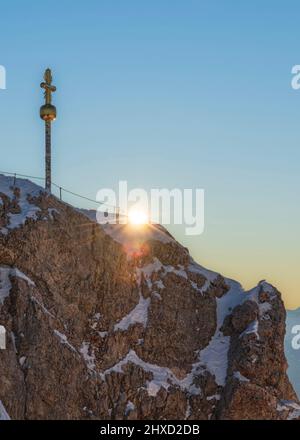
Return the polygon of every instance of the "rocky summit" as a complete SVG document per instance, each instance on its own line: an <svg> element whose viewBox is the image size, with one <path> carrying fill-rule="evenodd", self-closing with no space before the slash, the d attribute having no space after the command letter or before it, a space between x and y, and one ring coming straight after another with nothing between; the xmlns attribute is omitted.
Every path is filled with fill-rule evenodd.
<svg viewBox="0 0 300 440"><path fill-rule="evenodd" d="M0 176L0 324L6 328L6 349L0 350L0 419L170 419L193 420L220 419L300 419L300 405L286 373L288 367L284 353L285 309L279 292L264 280L247 293L238 282L226 278L197 264L183 247L163 227L151 225L133 229L130 225L100 225L94 221L92 212L80 211L44 193L42 189L29 181Z"/></svg>

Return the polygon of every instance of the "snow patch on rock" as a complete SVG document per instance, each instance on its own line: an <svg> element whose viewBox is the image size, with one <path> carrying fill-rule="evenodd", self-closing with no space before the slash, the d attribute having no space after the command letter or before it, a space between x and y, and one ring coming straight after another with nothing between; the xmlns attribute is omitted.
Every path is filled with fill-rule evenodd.
<svg viewBox="0 0 300 440"><path fill-rule="evenodd" d="M132 325L139 323L146 327L148 318L148 309L150 304L151 298L144 298L141 292L141 288L142 278L145 280L149 289L152 290L154 284L158 288L163 289L165 287L161 279L152 283L151 278L154 272L162 271L162 278L169 273L173 273L181 277L188 278L183 266L178 266L178 268L168 265L169 266L164 265L156 258L154 258L152 263L150 263L140 268L136 268L136 274L137 284L139 288L139 302L131 312L120 320L114 327L115 331L121 330L122 331L126 331ZM155 292L158 297L161 298L159 294Z"/></svg>
<svg viewBox="0 0 300 440"><path fill-rule="evenodd" d="M188 374L184 379L180 380L175 375L169 368L148 363L139 358L135 351L131 349L123 359L113 366L102 373L101 374L101 378L105 381L105 377L113 372L120 373L124 373L123 367L129 363L132 363L140 367L145 371L153 374L152 380L147 382L147 390L149 395L155 397L161 388L168 389L170 385L179 387L182 391L186 391L190 394L200 394L201 392L198 388L194 388L193 382L194 376L192 373Z"/></svg>
<svg viewBox="0 0 300 440"><path fill-rule="evenodd" d="M148 309L150 302L150 298L145 299L140 293L140 297L139 302L133 310L114 326L114 330L117 331L117 330L126 331L132 325L140 323L141 324L145 327L146 327L148 318Z"/></svg>
<svg viewBox="0 0 300 440"><path fill-rule="evenodd" d="M88 369L92 371L95 371L96 364L95 363L96 359L95 358L94 352L91 350L90 349L90 344L87 342L83 342L80 349L79 350L86 364Z"/></svg>
<svg viewBox="0 0 300 440"><path fill-rule="evenodd" d="M65 345L74 352L78 353L77 352L73 345L68 342L67 336L61 333L57 330L54 330L54 333L59 339L62 344Z"/></svg>
<svg viewBox="0 0 300 440"><path fill-rule="evenodd" d="M258 341L260 338L258 331L258 327L259 323L258 320L254 320L254 321L250 323L246 329L240 334L239 338L241 338L245 335L251 334L255 334Z"/></svg>
<svg viewBox="0 0 300 440"><path fill-rule="evenodd" d="M241 374L240 371L235 371L233 375L234 375L234 379L235 378L241 382L250 382L250 380Z"/></svg>
<svg viewBox="0 0 300 440"><path fill-rule="evenodd" d="M36 221L37 217L36 215L40 208L34 205L28 201L28 194L32 197L38 196L44 191L41 187L28 180L24 179L15 179L15 186L14 183L14 177L8 177L0 174L0 193L4 194L12 200L15 198L13 191L14 186L20 190L20 196L17 200L21 213L9 213L8 216L9 220L9 224L4 228L0 228L0 233L7 234L9 230L17 228L21 226L30 218Z"/></svg>
<svg viewBox="0 0 300 440"><path fill-rule="evenodd" d="M132 403L134 402L128 401L126 405L125 412L125 416L127 417L130 413L131 412L135 410L135 405Z"/></svg>
<svg viewBox="0 0 300 440"><path fill-rule="evenodd" d="M220 298L216 298L217 308L217 326L215 334L206 348L200 351L198 365L215 376L216 383L220 386L224 386L226 381L228 364L228 353L230 345L230 336L224 336L221 330L223 324L226 316L231 313L234 307L240 303L244 298L245 294L240 284L231 280L227 280L230 287L230 290Z"/></svg>
<svg viewBox="0 0 300 440"><path fill-rule="evenodd" d="M273 293L275 298L274 288L268 284L267 285L261 283L253 289L247 292L245 292L240 283L229 279L224 279L230 288L228 292L220 298L216 298L217 306L217 326L216 331L208 346L199 353L199 358L198 367L202 368L210 372L215 378L217 385L224 387L226 381L228 365L228 353L230 345L231 336L224 336L221 330L226 316L230 314L235 307L242 304L249 299L255 301L258 305L261 317L262 316L273 307L269 302L261 303L259 301L259 292L263 289L267 288L269 293ZM249 333L255 333L259 339L258 328L258 321L253 321L245 331Z"/></svg>
<svg viewBox="0 0 300 440"><path fill-rule="evenodd" d="M207 399L208 401L215 400L219 400L221 399L221 395L220 394L216 394L214 395L208 396Z"/></svg>
<svg viewBox="0 0 300 440"><path fill-rule="evenodd" d="M2 421L7 420L11 420L10 417L7 412L1 400L0 401L0 420Z"/></svg>
<svg viewBox="0 0 300 440"><path fill-rule="evenodd" d="M289 416L288 414L287 420L292 420L299 419L300 417L300 405L297 403L291 400L280 400L277 405L277 408L276 408L278 412L286 411L290 411Z"/></svg>
<svg viewBox="0 0 300 440"><path fill-rule="evenodd" d="M190 280L190 282L193 288L202 294L203 294L208 290L211 285L211 283L215 281L218 278L219 274L215 272L209 270L198 264L192 260L191 259L192 263L188 266L188 270L189 272L198 274L207 279L206 280L204 284L200 289L196 283Z"/></svg>
<svg viewBox="0 0 300 440"><path fill-rule="evenodd" d="M26 281L29 286L35 286L34 282L31 280L23 273L18 269L17 268L13 268L6 266L1 266L0 269L0 304L3 304L6 297L9 296L10 291L12 286L10 280L10 276L12 276L17 277Z"/></svg>

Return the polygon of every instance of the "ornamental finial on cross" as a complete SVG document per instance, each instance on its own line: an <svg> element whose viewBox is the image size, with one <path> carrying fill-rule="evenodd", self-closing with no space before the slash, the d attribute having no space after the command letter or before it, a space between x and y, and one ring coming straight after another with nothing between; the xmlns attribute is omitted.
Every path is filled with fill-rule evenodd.
<svg viewBox="0 0 300 440"><path fill-rule="evenodd" d="M51 69L47 68L45 71L44 76L44 81L46 82L42 82L40 85L41 88L45 89L44 95L45 97L45 103L47 104L51 104L52 92L54 92L56 91L56 87L52 85L52 78Z"/></svg>

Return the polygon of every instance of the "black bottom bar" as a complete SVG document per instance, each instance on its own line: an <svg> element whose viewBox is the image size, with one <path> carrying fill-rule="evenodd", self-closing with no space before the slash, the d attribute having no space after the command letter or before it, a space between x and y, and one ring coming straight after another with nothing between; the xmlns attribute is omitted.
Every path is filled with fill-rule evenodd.
<svg viewBox="0 0 300 440"><path fill-rule="evenodd" d="M142 438L146 439L152 436L176 437L183 436L191 436L196 439L212 439L212 436L221 436L220 440L229 435L231 440L237 438L244 440L245 437L252 437L256 435L270 437L273 433L277 436L282 436L283 440L298 438L300 431L300 424L296 421L203 421L188 422L176 421L167 422L163 421L46 421L6 421L0 423L0 436L1 440L11 439L11 435L18 436L30 436L31 440L36 438L39 439L46 437L56 438L62 436L68 436L81 437L88 440L100 439L108 437L129 439ZM299 434L296 438L292 436Z"/></svg>

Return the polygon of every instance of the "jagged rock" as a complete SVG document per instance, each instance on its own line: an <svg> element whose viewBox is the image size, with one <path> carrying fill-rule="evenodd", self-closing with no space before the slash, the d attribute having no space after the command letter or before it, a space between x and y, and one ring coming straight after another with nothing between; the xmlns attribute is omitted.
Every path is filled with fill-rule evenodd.
<svg viewBox="0 0 300 440"><path fill-rule="evenodd" d="M249 325L253 322L257 320L259 309L257 303L251 300L247 300L241 305L236 306L230 315L227 316L222 329L224 334L231 336L235 331L239 334L246 330Z"/></svg>
<svg viewBox="0 0 300 440"><path fill-rule="evenodd" d="M239 419L243 418L290 419L300 417L300 407L286 374L287 365L284 355L285 310L279 292L264 281L247 293L240 285L200 266L191 259L187 250L175 241L162 227L150 226L135 234L124 225L98 225L87 215L43 193L40 188L30 182L18 179L13 189L11 179L0 176L0 324L7 329L7 349L0 351L0 402L12 419Z"/></svg>

